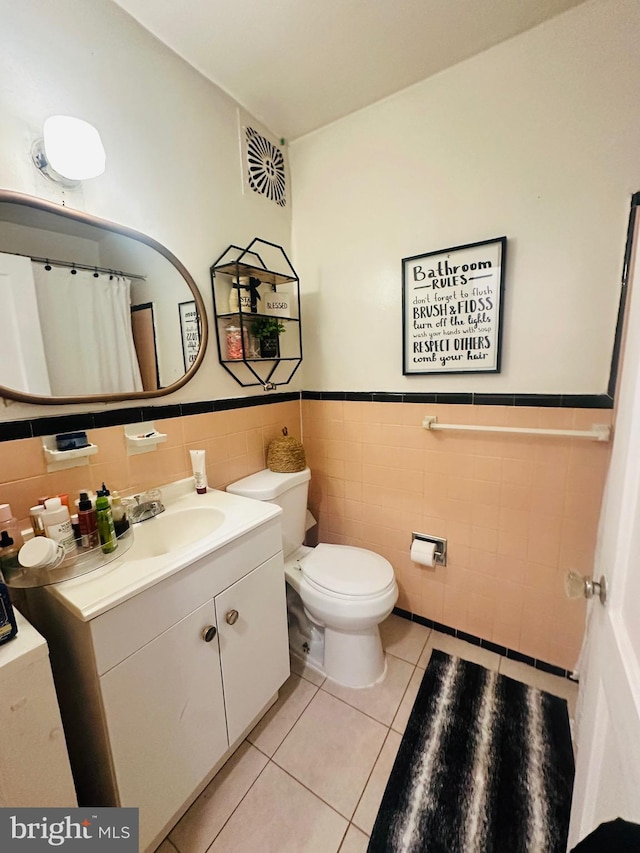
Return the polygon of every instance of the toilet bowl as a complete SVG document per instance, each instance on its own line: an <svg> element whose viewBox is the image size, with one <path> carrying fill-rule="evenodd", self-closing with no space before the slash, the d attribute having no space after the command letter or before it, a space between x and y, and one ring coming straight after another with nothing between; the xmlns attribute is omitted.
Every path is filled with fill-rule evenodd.
<svg viewBox="0 0 640 853"><path fill-rule="evenodd" d="M364 549L347 546L321 544L285 564L285 578L299 596L306 614L312 623L324 628L324 643L322 669L327 676L339 683L353 687L370 686L385 675L385 661L378 626L392 611L398 596L398 589L391 565L379 555Z"/></svg>
<svg viewBox="0 0 640 853"><path fill-rule="evenodd" d="M319 667L326 676L345 686L367 687L384 677L386 666L378 626L392 611L398 596L398 590L391 564L383 557L369 550L344 545L320 544L314 548L303 547L310 470L285 475L265 470L230 485L227 490L236 494L277 503L283 508L282 523L285 577L290 589L299 597L305 616L311 621L305 632L298 612L292 613L294 599L288 594L290 617L290 637L293 641L291 623L295 623L296 642L291 644L293 653L299 656L312 653L312 663Z"/></svg>

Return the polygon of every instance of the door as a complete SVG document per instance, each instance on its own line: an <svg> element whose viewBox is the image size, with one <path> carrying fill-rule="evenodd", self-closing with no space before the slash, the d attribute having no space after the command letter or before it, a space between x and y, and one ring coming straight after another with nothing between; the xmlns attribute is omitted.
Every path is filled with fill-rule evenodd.
<svg viewBox="0 0 640 853"><path fill-rule="evenodd" d="M621 377L617 399L612 457L603 505L594 566L594 580L605 574L609 588L609 599L604 607L596 597L591 601L588 615L585 663L580 672L580 691L576 723L577 761L569 839L569 850L601 823L619 817L640 824L640 615L638 611L640 604L640 253L636 249L630 267L631 291Z"/></svg>
<svg viewBox="0 0 640 853"><path fill-rule="evenodd" d="M209 601L150 642L102 676L100 681L114 769L118 790L119 805L140 807L140 848L144 850L193 792L228 748L217 638L205 642L202 630L215 624L213 601Z"/></svg>
<svg viewBox="0 0 640 853"><path fill-rule="evenodd" d="M290 672L284 570L281 553L264 563L214 598L219 636L229 743L232 746L288 677Z"/></svg>
<svg viewBox="0 0 640 853"><path fill-rule="evenodd" d="M152 302L131 307L131 314L132 334L144 391L159 390L159 372L155 332L155 324Z"/></svg>

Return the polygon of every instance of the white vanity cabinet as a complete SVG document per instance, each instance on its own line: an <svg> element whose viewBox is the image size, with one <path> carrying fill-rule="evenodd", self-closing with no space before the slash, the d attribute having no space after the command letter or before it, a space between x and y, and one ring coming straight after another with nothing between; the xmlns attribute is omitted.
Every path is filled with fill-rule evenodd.
<svg viewBox="0 0 640 853"><path fill-rule="evenodd" d="M274 519L134 595L86 622L81 620L64 604L64 585L34 591L33 608L48 640L80 804L127 806L140 808L140 850L152 851L270 705L289 674L289 661L284 573L279 522Z"/></svg>
<svg viewBox="0 0 640 853"><path fill-rule="evenodd" d="M141 826L160 827L193 792L228 748L228 743L217 640L207 643L202 640L202 630L213 621L213 602L209 602L190 614L102 676L100 684L112 763L117 785L118 804L140 807Z"/></svg>
<svg viewBox="0 0 640 853"><path fill-rule="evenodd" d="M229 744L233 744L251 724L258 713L273 696L275 682L280 686L289 674L289 663L286 598L282 599L284 571L281 555L268 561L217 596L215 602Z"/></svg>

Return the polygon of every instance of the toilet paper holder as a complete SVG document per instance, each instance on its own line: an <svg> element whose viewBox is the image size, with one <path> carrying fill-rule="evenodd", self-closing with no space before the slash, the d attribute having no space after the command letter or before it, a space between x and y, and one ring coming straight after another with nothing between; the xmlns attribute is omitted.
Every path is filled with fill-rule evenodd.
<svg viewBox="0 0 640 853"><path fill-rule="evenodd" d="M436 565L443 566L447 566L447 541L445 538L414 532L412 532L412 536L411 545L415 539L435 544L434 561Z"/></svg>

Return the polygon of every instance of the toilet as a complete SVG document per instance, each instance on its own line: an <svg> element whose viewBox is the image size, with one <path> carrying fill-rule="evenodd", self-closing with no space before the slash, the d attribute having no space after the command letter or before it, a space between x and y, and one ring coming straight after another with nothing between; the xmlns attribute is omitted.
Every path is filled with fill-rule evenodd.
<svg viewBox="0 0 640 853"><path fill-rule="evenodd" d="M383 557L369 550L344 545L320 544L314 548L304 547L304 542L310 469L294 473L280 473L264 470L229 485L226 491L246 497L275 503L283 509L281 518L291 651L323 671L326 676L343 685L351 687L366 687L382 679L387 669L378 626L392 611L398 597L398 589L391 564Z"/></svg>

